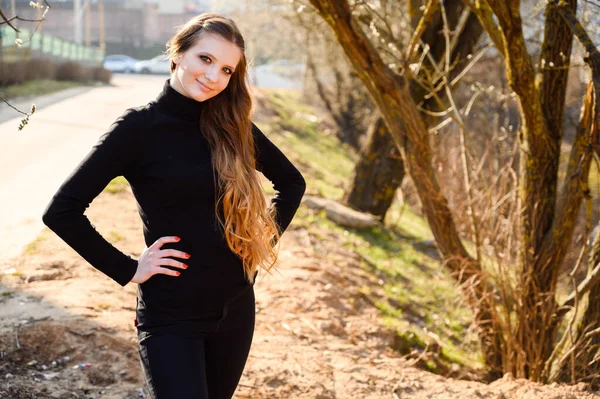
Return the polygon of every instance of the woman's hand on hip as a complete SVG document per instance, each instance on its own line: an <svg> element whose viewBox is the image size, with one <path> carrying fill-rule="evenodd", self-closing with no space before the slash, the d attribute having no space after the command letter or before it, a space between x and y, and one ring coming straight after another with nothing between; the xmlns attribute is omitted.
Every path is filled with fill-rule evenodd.
<svg viewBox="0 0 600 399"><path fill-rule="evenodd" d="M168 256L189 259L190 255L182 251L171 249L159 249L165 244L171 242L177 242L181 240L177 237L171 236L167 236L159 238L150 247L145 249L138 261L137 270L131 281L139 284L143 283L156 274L164 274L176 277L181 273L161 266L170 266L183 269L187 269L187 264L172 259L166 258Z"/></svg>

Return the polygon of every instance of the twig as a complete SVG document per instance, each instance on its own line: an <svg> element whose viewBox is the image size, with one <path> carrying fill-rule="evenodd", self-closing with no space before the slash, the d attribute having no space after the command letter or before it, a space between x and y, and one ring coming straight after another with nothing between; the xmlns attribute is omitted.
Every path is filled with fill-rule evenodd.
<svg viewBox="0 0 600 399"><path fill-rule="evenodd" d="M443 33L446 44L446 48L444 60L444 69L443 80L446 93L450 105L449 109L452 110L458 124L459 130L459 135L461 150L461 157L463 172L465 189L467 196L467 207L470 218L472 233L476 248L476 260L479 261L482 259L481 245L481 240L478 221L473 205L473 191L470 173L471 168L467 159L466 148L465 130L464 123L460 114L457 110L457 106L454 100L453 94L448 84L448 77L450 73L451 51L451 47L450 30L447 18L446 10L443 2L440 2L441 13L443 24ZM435 60L431 60L433 65Z"/></svg>
<svg viewBox="0 0 600 399"><path fill-rule="evenodd" d="M581 282L577 288L571 293L567 299L562 305L557 313L557 314L561 316L565 313L569 311L574 304L577 299L577 295L581 296L586 293L594 287L600 282L600 263L594 266L594 268L587 276L585 280Z"/></svg>
<svg viewBox="0 0 600 399"><path fill-rule="evenodd" d="M407 59L409 63L412 62L413 58L417 53L418 48L422 37L427 27L430 23L433 16L437 10L439 5L439 0L429 0L417 26L413 34L407 47L407 53L405 58Z"/></svg>
<svg viewBox="0 0 600 399"><path fill-rule="evenodd" d="M29 114L18 109L8 102L8 100L1 96L0 95L0 100L1 100L7 104L8 106L12 108L16 111L26 116L31 116L31 114Z"/></svg>
<svg viewBox="0 0 600 399"><path fill-rule="evenodd" d="M17 32L20 32L10 21L4 14L2 11L1 7L0 9L0 18L6 22L2 22L5 23L7 23L11 28Z"/></svg>
<svg viewBox="0 0 600 399"><path fill-rule="evenodd" d="M17 349L20 349L19 334L20 325L18 323L15 330L15 334L16 344Z"/></svg>
<svg viewBox="0 0 600 399"><path fill-rule="evenodd" d="M9 23L7 24L11 25L10 22L14 20L17 20L27 22L37 22L45 20L43 19L45 18L39 19L28 19L20 17L17 15L15 15L15 16L8 19L5 19L4 22L0 22L0 25Z"/></svg>
<svg viewBox="0 0 600 399"><path fill-rule="evenodd" d="M318 334L322 334L322 332L317 329L309 320L303 317L301 317L300 320L309 326L314 332Z"/></svg>
<svg viewBox="0 0 600 399"><path fill-rule="evenodd" d="M40 321L44 321L52 318L50 317L52 316L43 316L45 317L37 318L31 318L29 319L25 322L22 324L24 325L37 322Z"/></svg>
<svg viewBox="0 0 600 399"><path fill-rule="evenodd" d="M94 334L94 332L93 331L84 333L80 332L70 329L68 329L69 332L76 335L83 337L87 337Z"/></svg>
<svg viewBox="0 0 600 399"><path fill-rule="evenodd" d="M27 324L45 320L52 318L50 316L46 316L36 319L32 318L26 321L25 323L21 324L17 324L15 329L15 333L16 349L20 349L21 347L19 339L19 334L21 326Z"/></svg>

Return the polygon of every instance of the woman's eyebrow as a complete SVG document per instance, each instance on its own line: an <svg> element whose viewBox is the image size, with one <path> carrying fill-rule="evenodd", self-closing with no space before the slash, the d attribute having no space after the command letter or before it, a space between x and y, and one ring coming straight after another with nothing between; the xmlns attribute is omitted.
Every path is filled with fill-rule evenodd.
<svg viewBox="0 0 600 399"><path fill-rule="evenodd" d="M205 52L200 52L203 54L207 55L216 60L218 59L213 55L211 53ZM235 68L228 65L223 65L226 67L232 70L233 72L235 69Z"/></svg>

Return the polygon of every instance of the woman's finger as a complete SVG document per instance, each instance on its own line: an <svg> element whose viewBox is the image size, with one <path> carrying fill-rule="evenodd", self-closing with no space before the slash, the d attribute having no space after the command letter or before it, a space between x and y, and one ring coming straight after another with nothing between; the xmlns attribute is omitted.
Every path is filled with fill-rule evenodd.
<svg viewBox="0 0 600 399"><path fill-rule="evenodd" d="M173 249L164 249L156 252L157 255L161 257L168 257L166 256L176 257L184 259L189 259L190 255L185 252Z"/></svg>
<svg viewBox="0 0 600 399"><path fill-rule="evenodd" d="M182 262L177 261L175 260L163 258L164 259L160 259L157 265L158 266L166 266L164 265L176 267L183 269L187 269L188 265Z"/></svg>
<svg viewBox="0 0 600 399"><path fill-rule="evenodd" d="M158 266L160 267L155 268L155 273L153 274L163 274L177 277L178 275L179 277L180 273L179 271L175 271L167 268L162 267Z"/></svg>
<svg viewBox="0 0 600 399"><path fill-rule="evenodd" d="M157 250L161 248L164 244L172 242L179 242L180 238L176 236L163 236L156 240L151 246L152 249L156 249Z"/></svg>

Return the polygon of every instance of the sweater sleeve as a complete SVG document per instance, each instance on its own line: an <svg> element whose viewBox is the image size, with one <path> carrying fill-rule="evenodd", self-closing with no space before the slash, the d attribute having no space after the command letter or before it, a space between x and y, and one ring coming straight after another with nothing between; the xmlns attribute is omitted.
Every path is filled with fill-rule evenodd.
<svg viewBox="0 0 600 399"><path fill-rule="evenodd" d="M271 201L276 210L276 220L280 233L284 232L291 222L299 206L306 189L306 183L304 178L298 170L281 151L277 146L270 141L258 127L253 122L252 129L255 142L256 156L256 169L272 182L274 188L277 192Z"/></svg>
<svg viewBox="0 0 600 399"><path fill-rule="evenodd" d="M124 286L133 278L137 269L137 261L118 250L99 233L84 214L89 205L109 183L115 177L126 174L127 169L135 158L135 153L139 146L135 139L137 117L134 109L129 109L112 124L107 132L102 135L90 151L62 184L47 206L42 217L43 222L62 239L94 267Z"/></svg>

